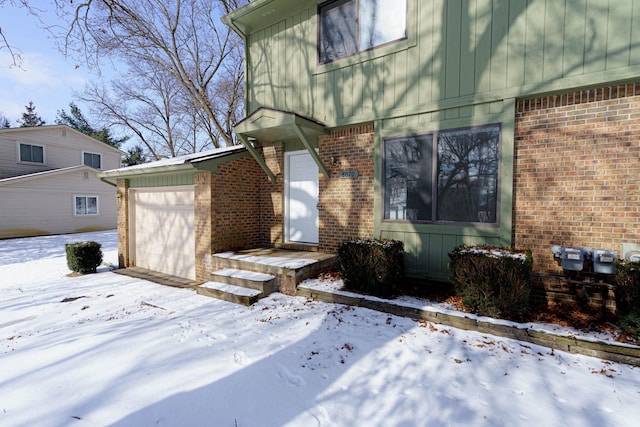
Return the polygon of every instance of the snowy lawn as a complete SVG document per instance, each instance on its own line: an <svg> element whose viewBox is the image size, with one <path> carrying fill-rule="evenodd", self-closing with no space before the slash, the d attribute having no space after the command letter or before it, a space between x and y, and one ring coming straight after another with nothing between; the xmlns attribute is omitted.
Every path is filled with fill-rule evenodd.
<svg viewBox="0 0 640 427"><path fill-rule="evenodd" d="M399 318L366 309L321 303L275 294L248 308L196 295L192 290L176 289L114 274L103 266L98 274L69 278L63 243L89 239L101 242L107 263L117 264L115 231L105 232L0 241L0 425L5 426L300 426L532 426L636 426L640 415L640 369L491 336Z"/></svg>

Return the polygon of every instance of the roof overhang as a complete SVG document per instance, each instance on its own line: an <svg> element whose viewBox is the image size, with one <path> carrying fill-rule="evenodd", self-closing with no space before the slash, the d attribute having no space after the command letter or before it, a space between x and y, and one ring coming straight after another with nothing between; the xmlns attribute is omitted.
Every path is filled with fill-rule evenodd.
<svg viewBox="0 0 640 427"><path fill-rule="evenodd" d="M319 0L254 0L246 5L222 17L222 22L229 26L243 38L247 35L253 32L266 27L280 21L285 17L319 3Z"/></svg>
<svg viewBox="0 0 640 427"><path fill-rule="evenodd" d="M218 164L234 160L240 157L244 157L248 156L247 151L243 146L237 145L238 146L227 147L173 158L169 158L144 164L106 171L98 174L99 178L104 181L122 178L132 178L151 175L162 175L178 173L194 173L200 171L215 171Z"/></svg>
<svg viewBox="0 0 640 427"><path fill-rule="evenodd" d="M329 134L329 130L321 123L292 112L288 112L261 107L241 121L234 128L236 135L241 142L247 149L272 181L275 182L275 176L254 146L252 140L271 142L285 142L300 141L309 152L320 170L329 179L330 174L322 162L313 145L313 141L319 136Z"/></svg>

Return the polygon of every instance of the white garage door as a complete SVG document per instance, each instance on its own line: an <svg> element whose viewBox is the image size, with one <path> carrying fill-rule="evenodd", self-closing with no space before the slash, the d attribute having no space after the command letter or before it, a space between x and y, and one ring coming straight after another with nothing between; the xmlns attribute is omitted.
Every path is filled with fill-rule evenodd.
<svg viewBox="0 0 640 427"><path fill-rule="evenodd" d="M186 187L167 187L160 190L154 189L134 189L130 198L133 202L133 223L129 225L134 232L132 238L135 266L176 276L195 280L195 248L194 225L194 191L192 186Z"/></svg>

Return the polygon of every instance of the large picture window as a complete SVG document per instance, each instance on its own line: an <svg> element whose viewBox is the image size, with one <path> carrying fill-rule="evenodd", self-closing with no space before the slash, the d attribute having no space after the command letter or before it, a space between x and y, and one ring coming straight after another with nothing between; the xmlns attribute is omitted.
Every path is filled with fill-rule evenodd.
<svg viewBox="0 0 640 427"><path fill-rule="evenodd" d="M35 145L20 143L19 146L19 162L37 163L44 164L44 146Z"/></svg>
<svg viewBox="0 0 640 427"><path fill-rule="evenodd" d="M321 63L326 63L397 40L407 38L407 0L336 0L321 5L319 11L320 20L319 41L319 59Z"/></svg>
<svg viewBox="0 0 640 427"><path fill-rule="evenodd" d="M79 216L92 215L98 215L98 196L74 196L74 209L75 215Z"/></svg>
<svg viewBox="0 0 640 427"><path fill-rule="evenodd" d="M384 220L429 222L497 223L500 144L500 125L490 125L478 128L457 129L406 137L388 138L384 139Z"/></svg>

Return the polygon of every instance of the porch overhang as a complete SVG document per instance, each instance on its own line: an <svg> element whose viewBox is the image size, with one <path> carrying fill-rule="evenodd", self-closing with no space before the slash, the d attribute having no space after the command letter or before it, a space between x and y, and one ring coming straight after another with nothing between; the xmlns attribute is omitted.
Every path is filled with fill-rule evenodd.
<svg viewBox="0 0 640 427"><path fill-rule="evenodd" d="M310 154L320 170L326 178L330 178L330 174L322 162L311 142L319 136L329 134L329 130L321 123L292 112L288 112L261 107L241 121L235 127L235 132L238 138L273 182L275 182L275 174L271 171L261 155L256 149L252 141L284 142L300 141Z"/></svg>

